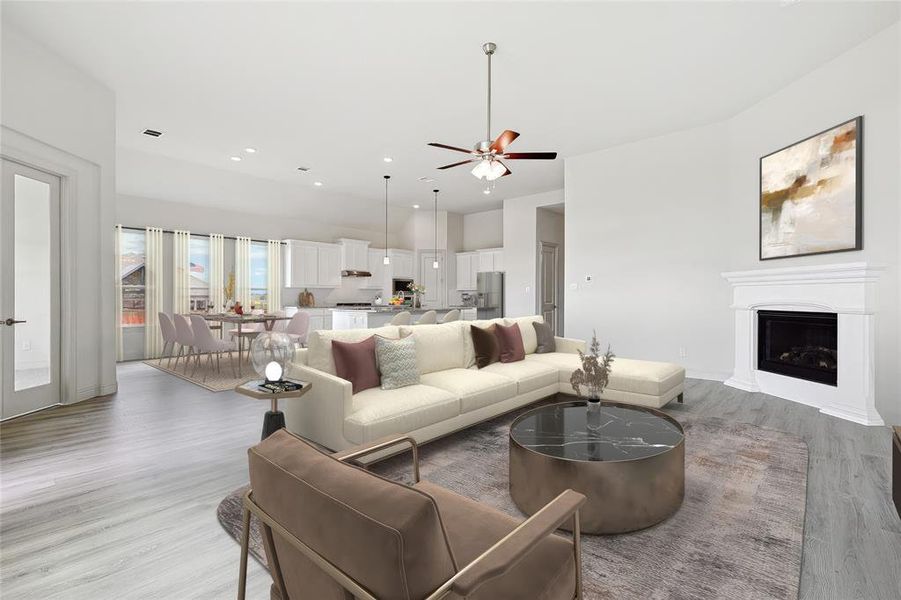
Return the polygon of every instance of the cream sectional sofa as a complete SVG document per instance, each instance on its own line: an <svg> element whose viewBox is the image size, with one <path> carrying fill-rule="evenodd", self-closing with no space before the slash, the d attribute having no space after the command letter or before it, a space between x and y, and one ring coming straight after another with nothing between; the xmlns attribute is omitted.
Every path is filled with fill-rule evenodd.
<svg viewBox="0 0 901 600"><path fill-rule="evenodd" d="M491 418L559 392L574 393L569 381L572 372L580 366L577 351L585 348L585 341L557 337L555 353L536 354L537 338L532 322L543 318L536 316L515 319L507 318L488 321L461 321L444 324L403 327L389 326L373 329L319 331L311 333L307 349L300 350L288 372L289 377L312 382L313 388L304 397L283 401L287 429L334 450L341 450L391 434L408 434L419 442L425 442ZM331 341L360 341L374 334L395 338L408 333L414 337L421 384L393 390L373 388L353 394L350 382L337 377L331 350ZM604 399L658 407L682 395L685 370L677 365L616 358ZM495 363L477 370L469 325L486 327L494 322L520 325L526 354L525 360L512 363Z"/></svg>

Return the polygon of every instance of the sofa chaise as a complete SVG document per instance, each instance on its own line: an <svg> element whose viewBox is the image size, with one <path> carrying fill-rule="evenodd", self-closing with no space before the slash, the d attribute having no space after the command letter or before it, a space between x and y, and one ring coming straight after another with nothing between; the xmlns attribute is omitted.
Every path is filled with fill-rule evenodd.
<svg viewBox="0 0 901 600"><path fill-rule="evenodd" d="M443 324L319 331L310 334L308 348L299 350L287 373L289 377L312 382L312 390L302 398L287 400L284 404L286 429L333 450L339 451L391 435L408 435L421 444L559 393L575 394L570 382L571 373L580 366L577 351L585 348L585 341L556 337L556 352L537 354L537 337L532 321L543 321L541 316L477 321L462 321ZM412 334L415 341L420 384L387 391L377 387L353 393L351 383L337 376L331 347L332 341L358 342L376 334L391 338ZM660 407L677 398L681 400L685 370L676 364L625 359L617 357L602 399L651 407ZM518 324L522 337L526 360L506 363L497 362L477 370L470 326L488 327L493 323Z"/></svg>

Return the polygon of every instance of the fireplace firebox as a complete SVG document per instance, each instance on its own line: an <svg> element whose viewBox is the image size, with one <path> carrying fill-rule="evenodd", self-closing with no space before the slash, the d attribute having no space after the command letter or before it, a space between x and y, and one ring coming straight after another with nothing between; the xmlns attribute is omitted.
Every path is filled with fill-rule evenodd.
<svg viewBox="0 0 901 600"><path fill-rule="evenodd" d="M758 311L758 369L764 371L834 386L837 385L838 348L837 343L837 314L833 313L783 311Z"/></svg>

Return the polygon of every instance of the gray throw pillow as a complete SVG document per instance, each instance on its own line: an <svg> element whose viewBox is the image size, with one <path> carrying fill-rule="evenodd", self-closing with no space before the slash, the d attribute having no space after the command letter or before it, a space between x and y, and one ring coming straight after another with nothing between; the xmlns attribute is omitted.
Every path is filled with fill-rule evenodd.
<svg viewBox="0 0 901 600"><path fill-rule="evenodd" d="M376 336L376 354L377 364L381 374L381 388L385 390L395 389L420 383L420 379L417 366L415 340L412 335L396 340Z"/></svg>
<svg viewBox="0 0 901 600"><path fill-rule="evenodd" d="M536 354L547 353L552 353L556 351L555 336L550 326L543 322L533 321L532 324L536 332L537 338L537 347L535 352Z"/></svg>

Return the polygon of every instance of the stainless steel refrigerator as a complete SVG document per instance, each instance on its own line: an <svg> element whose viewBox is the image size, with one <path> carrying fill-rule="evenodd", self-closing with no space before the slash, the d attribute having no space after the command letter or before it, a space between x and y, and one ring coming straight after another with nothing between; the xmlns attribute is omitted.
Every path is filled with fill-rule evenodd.
<svg viewBox="0 0 901 600"><path fill-rule="evenodd" d="M504 272L479 272L477 275L477 319L488 319L504 317Z"/></svg>

